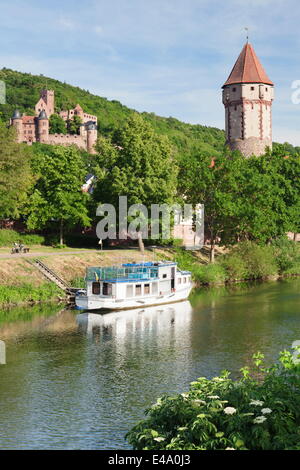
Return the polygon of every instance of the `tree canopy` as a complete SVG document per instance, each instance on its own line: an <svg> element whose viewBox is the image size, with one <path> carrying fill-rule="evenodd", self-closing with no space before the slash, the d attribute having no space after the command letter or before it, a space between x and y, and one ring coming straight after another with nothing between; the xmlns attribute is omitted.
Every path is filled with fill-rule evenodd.
<svg viewBox="0 0 300 470"><path fill-rule="evenodd" d="M86 171L81 156L76 147L73 146L67 147L58 146L48 147L47 153L41 153L35 156L32 167L37 179L30 195L27 211L27 226L31 229L41 229L50 224L59 225L60 235L60 243L63 244L63 229L66 224L69 227L79 223L85 226L89 226L90 220L88 213L88 201L89 195L82 192L81 188L86 175Z"/></svg>
<svg viewBox="0 0 300 470"><path fill-rule="evenodd" d="M15 128L7 128L4 124L0 122L0 218L18 218L26 201L28 190L32 181L32 177L30 167L30 161L32 153L30 148L16 143L16 135Z"/></svg>

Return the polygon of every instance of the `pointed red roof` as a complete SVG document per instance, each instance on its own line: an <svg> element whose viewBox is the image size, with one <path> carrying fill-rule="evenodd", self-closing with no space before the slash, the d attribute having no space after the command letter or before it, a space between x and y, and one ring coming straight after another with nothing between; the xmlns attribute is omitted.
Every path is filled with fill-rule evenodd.
<svg viewBox="0 0 300 470"><path fill-rule="evenodd" d="M252 46L248 43L246 43L241 52L227 80L223 86L240 83L262 83L266 84L273 85L273 83L269 78L266 73L257 56Z"/></svg>

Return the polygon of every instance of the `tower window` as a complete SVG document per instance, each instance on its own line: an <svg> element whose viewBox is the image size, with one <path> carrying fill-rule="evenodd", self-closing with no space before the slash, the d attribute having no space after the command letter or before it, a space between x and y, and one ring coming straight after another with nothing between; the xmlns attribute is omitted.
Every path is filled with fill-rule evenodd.
<svg viewBox="0 0 300 470"><path fill-rule="evenodd" d="M251 91L254 91L255 89L255 87L253 86L251 86Z"/></svg>
<svg viewBox="0 0 300 470"><path fill-rule="evenodd" d="M267 86L265 89L266 93L268 90Z"/></svg>
<svg viewBox="0 0 300 470"><path fill-rule="evenodd" d="M231 90L234 92L236 92L236 88L235 87Z"/></svg>

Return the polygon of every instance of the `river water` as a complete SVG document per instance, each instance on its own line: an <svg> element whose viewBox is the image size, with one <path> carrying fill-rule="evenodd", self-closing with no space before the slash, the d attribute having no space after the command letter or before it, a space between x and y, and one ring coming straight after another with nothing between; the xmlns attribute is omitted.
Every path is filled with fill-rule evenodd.
<svg viewBox="0 0 300 470"><path fill-rule="evenodd" d="M189 301L167 306L102 315L92 314L79 314L74 310L63 310L57 305L0 311L0 339L6 343L6 365L0 365L0 449L123 449L130 448L124 437L127 431L144 416L144 410L163 394L186 391L189 383L200 376L213 377L224 369L229 369L236 378L242 366L251 364L251 356L259 350L264 353L269 363L277 359L279 351L289 347L293 341L300 338L300 279L286 281L195 291Z"/></svg>

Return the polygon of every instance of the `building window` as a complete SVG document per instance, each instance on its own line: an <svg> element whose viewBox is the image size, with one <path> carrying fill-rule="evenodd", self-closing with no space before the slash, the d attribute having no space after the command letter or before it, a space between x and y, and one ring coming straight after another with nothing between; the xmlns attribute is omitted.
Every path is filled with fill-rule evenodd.
<svg viewBox="0 0 300 470"><path fill-rule="evenodd" d="M142 286L140 285L136 285L135 288L135 294L136 296L140 296L142 293Z"/></svg>
<svg viewBox="0 0 300 470"><path fill-rule="evenodd" d="M234 108L235 112L237 110L237 106L235 106Z"/></svg>
<svg viewBox="0 0 300 470"><path fill-rule="evenodd" d="M145 284L144 287L144 294L150 294L150 284Z"/></svg>
<svg viewBox="0 0 300 470"><path fill-rule="evenodd" d="M107 283L103 283L103 295L107 295L108 296L112 295L112 284Z"/></svg>
<svg viewBox="0 0 300 470"><path fill-rule="evenodd" d="M267 86L265 89L266 93L268 90Z"/></svg>
<svg viewBox="0 0 300 470"><path fill-rule="evenodd" d="M236 92L236 88L235 87L231 90L234 92Z"/></svg>
<svg viewBox="0 0 300 470"><path fill-rule="evenodd" d="M166 279L167 278L167 274L163 274L163 279Z"/></svg>
<svg viewBox="0 0 300 470"><path fill-rule="evenodd" d="M253 86L251 86L251 91L254 91L255 89L255 87Z"/></svg>
<svg viewBox="0 0 300 470"><path fill-rule="evenodd" d="M152 283L152 294L157 294L158 290L158 286L157 282L153 282L155 283Z"/></svg>
<svg viewBox="0 0 300 470"><path fill-rule="evenodd" d="M92 287L92 293L95 295L100 295L100 282L93 282Z"/></svg>
<svg viewBox="0 0 300 470"><path fill-rule="evenodd" d="M178 284L181 284L181 280L182 282L181 278L178 278Z"/></svg>
<svg viewBox="0 0 300 470"><path fill-rule="evenodd" d="M186 283L187 282L187 278L185 276L183 279L183 283Z"/></svg>

